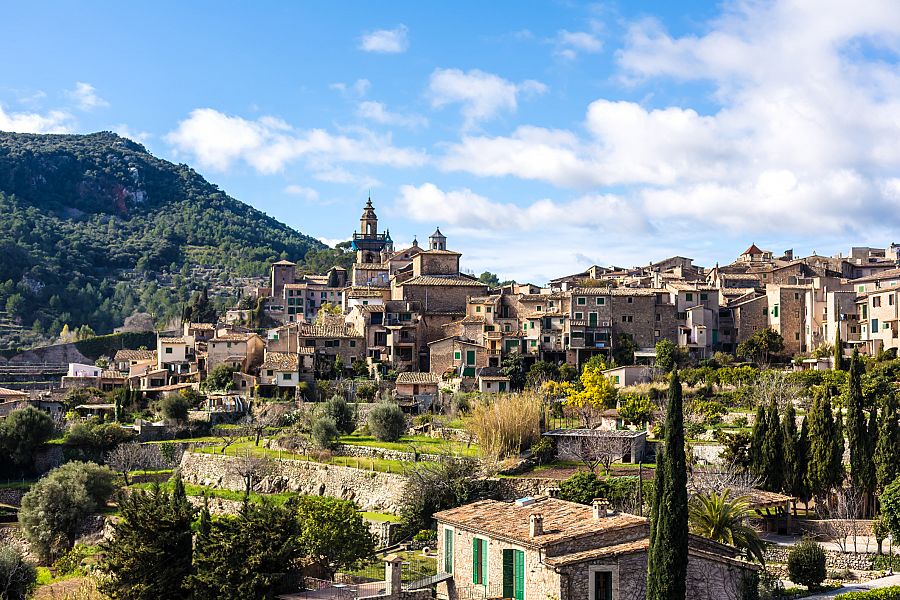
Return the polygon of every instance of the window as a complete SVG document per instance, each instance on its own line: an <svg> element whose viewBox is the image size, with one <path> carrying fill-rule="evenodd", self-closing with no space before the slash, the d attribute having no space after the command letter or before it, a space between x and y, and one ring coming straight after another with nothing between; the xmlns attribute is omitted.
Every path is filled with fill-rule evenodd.
<svg viewBox="0 0 900 600"><path fill-rule="evenodd" d="M492 314L492 307L488 306L487 308L486 306L486 313L490 314L491 312Z"/></svg>
<svg viewBox="0 0 900 600"><path fill-rule="evenodd" d="M893 306L895 302L895 299L893 294L888 296L888 302L889 306Z"/></svg>
<svg viewBox="0 0 900 600"><path fill-rule="evenodd" d="M285 381L289 381L292 380L292 373L285 373L283 374L283 378Z"/></svg>
<svg viewBox="0 0 900 600"><path fill-rule="evenodd" d="M165 353L168 354L172 354L173 352L173 348L169 347L166 347L165 349Z"/></svg>
<svg viewBox="0 0 900 600"><path fill-rule="evenodd" d="M778 318L779 316L779 305L777 304L775 304L773 308L773 312L772 313L775 318Z"/></svg>
<svg viewBox="0 0 900 600"><path fill-rule="evenodd" d="M767 316L768 315L768 311L766 307L763 307L762 312L763 316Z"/></svg>
<svg viewBox="0 0 900 600"><path fill-rule="evenodd" d="M706 293L701 293L700 296L700 300L703 301L707 301L708 299L708 294Z"/></svg>
<svg viewBox="0 0 900 600"><path fill-rule="evenodd" d="M633 322L633 316L631 315L622 315L622 322L625 323L629 323Z"/></svg>
<svg viewBox="0 0 900 600"><path fill-rule="evenodd" d="M454 533L453 529L445 528L444 531L444 572L453 574L453 563Z"/></svg>
<svg viewBox="0 0 900 600"><path fill-rule="evenodd" d="M543 340L545 344L546 343L550 343L551 339L550 336L544 336Z"/></svg>
<svg viewBox="0 0 900 600"><path fill-rule="evenodd" d="M693 293L686 293L686 301L690 302L693 301Z"/></svg>
<svg viewBox="0 0 900 600"><path fill-rule="evenodd" d="M510 549L503 549L503 597L514 600L524 600L525 569L524 566L524 553L522 550Z"/></svg>
<svg viewBox="0 0 900 600"><path fill-rule="evenodd" d="M349 345L351 348L355 348L356 346L356 341L354 340L350 340L349 343Z"/></svg>
<svg viewBox="0 0 900 600"><path fill-rule="evenodd" d="M583 318L583 313L581 312L576 312L574 317L577 320L582 320Z"/></svg>
<svg viewBox="0 0 900 600"><path fill-rule="evenodd" d="M604 305L605 303L605 298L601 297L597 297L596 300L596 304L599 305Z"/></svg>
<svg viewBox="0 0 900 600"><path fill-rule="evenodd" d="M532 347L536 347L536 340L531 340L530 342L530 346Z"/></svg>
<svg viewBox="0 0 900 600"><path fill-rule="evenodd" d="M511 327L508 323L504 325L504 330L505 332L509 332L511 331Z"/></svg>
<svg viewBox="0 0 900 600"><path fill-rule="evenodd" d="M619 375L615 375L614 378L614 382L616 385L620 384L620 377Z"/></svg>
<svg viewBox="0 0 900 600"><path fill-rule="evenodd" d="M795 300L799 300L800 298L800 296L799 292L795 292L794 294L794 298Z"/></svg>
<svg viewBox="0 0 900 600"><path fill-rule="evenodd" d="M800 340L800 333L798 332L796 333L795 334L795 340L798 341Z"/></svg>
<svg viewBox="0 0 900 600"><path fill-rule="evenodd" d="M589 581L591 590L590 589L589 600L613 600L613 573L609 571L598 571L591 572L591 577Z"/></svg>
<svg viewBox="0 0 900 600"><path fill-rule="evenodd" d="M274 371L270 369L271 370L267 370L267 376L272 377L274 375Z"/></svg>
<svg viewBox="0 0 900 600"><path fill-rule="evenodd" d="M889 322L885 322L884 324L883 322L883 329L886 330L890 329L890 324Z"/></svg>
<svg viewBox="0 0 900 600"><path fill-rule="evenodd" d="M627 303L629 303L629 304L633 303L634 299L634 298L630 296L628 297L627 298Z"/></svg>
<svg viewBox="0 0 900 600"><path fill-rule="evenodd" d="M662 321L661 320L661 314L659 313L658 312L655 316L655 320L658 322Z"/></svg>
<svg viewBox="0 0 900 600"><path fill-rule="evenodd" d="M488 563L488 546L486 540L477 537L473 539L473 583L479 585L487 585Z"/></svg>
<svg viewBox="0 0 900 600"><path fill-rule="evenodd" d="M458 361L461 360L461 351L454 351L454 360Z"/></svg>
<svg viewBox="0 0 900 600"><path fill-rule="evenodd" d="M873 308L877 308L881 306L881 298L880 296L876 296L872 298L872 306Z"/></svg>
<svg viewBox="0 0 900 600"><path fill-rule="evenodd" d="M584 297L578 297L577 300L577 304L580 305L585 305L586 303L586 298Z"/></svg>
<svg viewBox="0 0 900 600"><path fill-rule="evenodd" d="M660 337L660 330L656 329L658 330L654 330L654 336L656 337Z"/></svg>
<svg viewBox="0 0 900 600"><path fill-rule="evenodd" d="M873 319L872 318L870 331L875 334L879 329L878 324L879 326L879 322L878 319Z"/></svg>
<svg viewBox="0 0 900 600"><path fill-rule="evenodd" d="M539 312L543 311L542 310L542 305L537 305L536 307L536 311Z"/></svg>
<svg viewBox="0 0 900 600"><path fill-rule="evenodd" d="M481 306L476 306L475 309L477 313L480 313L481 311Z"/></svg>

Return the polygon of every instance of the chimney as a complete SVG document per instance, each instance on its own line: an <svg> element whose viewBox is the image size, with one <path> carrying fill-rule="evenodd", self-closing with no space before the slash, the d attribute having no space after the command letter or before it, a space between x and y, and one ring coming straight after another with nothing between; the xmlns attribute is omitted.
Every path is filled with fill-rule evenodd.
<svg viewBox="0 0 900 600"><path fill-rule="evenodd" d="M602 498L595 498L592 502L593 519L601 519L607 517L609 505L609 503L606 499Z"/></svg>
<svg viewBox="0 0 900 600"><path fill-rule="evenodd" d="M533 538L543 535L543 516L540 514L531 514L530 517L530 537Z"/></svg>

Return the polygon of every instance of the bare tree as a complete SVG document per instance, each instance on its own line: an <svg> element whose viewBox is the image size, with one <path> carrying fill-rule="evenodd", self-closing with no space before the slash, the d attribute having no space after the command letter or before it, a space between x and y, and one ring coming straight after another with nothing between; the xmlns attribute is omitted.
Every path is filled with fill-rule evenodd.
<svg viewBox="0 0 900 600"><path fill-rule="evenodd" d="M237 441L246 434L246 430L240 426L216 425L218 426L213 427L211 433L222 440L223 445L220 451L224 455L228 447Z"/></svg>
<svg viewBox="0 0 900 600"><path fill-rule="evenodd" d="M751 406L767 406L774 400L778 406L779 411L783 411L789 402L793 402L801 396L800 386L788 380L785 373L780 371L769 371L766 376L757 377L747 388L748 398Z"/></svg>
<svg viewBox="0 0 900 600"><path fill-rule="evenodd" d="M606 475L610 474L612 463L621 459L628 451L632 442L631 437L620 435L616 431L581 430L585 435L568 435L559 440L557 447L559 456L567 456L583 462L592 472L596 473L598 467L602 466Z"/></svg>
<svg viewBox="0 0 900 600"><path fill-rule="evenodd" d="M276 468L272 460L265 456L254 455L248 448L246 453L235 457L235 460L231 461L228 468L230 474L242 479L245 493L249 495L254 483L275 472Z"/></svg>
<svg viewBox="0 0 900 600"><path fill-rule="evenodd" d="M852 484L835 489L833 503L823 502L817 504L816 509L819 515L824 532L840 549L843 554L847 555L847 565L849 569L849 553L851 549L854 555L858 553L858 538L865 535L866 550L868 550L869 537L858 517L865 504L865 494Z"/></svg>
<svg viewBox="0 0 900 600"><path fill-rule="evenodd" d="M753 489L758 488L760 484L760 479L749 472L730 463L726 463L719 465L693 469L688 483L689 492L694 494L715 492L719 493L728 490L737 495L751 495Z"/></svg>
<svg viewBox="0 0 900 600"><path fill-rule="evenodd" d="M123 475L125 485L129 486L129 473L138 470L158 469L164 467L164 461L159 448L157 444L142 444L138 442L121 443L108 453L106 457L107 465Z"/></svg>

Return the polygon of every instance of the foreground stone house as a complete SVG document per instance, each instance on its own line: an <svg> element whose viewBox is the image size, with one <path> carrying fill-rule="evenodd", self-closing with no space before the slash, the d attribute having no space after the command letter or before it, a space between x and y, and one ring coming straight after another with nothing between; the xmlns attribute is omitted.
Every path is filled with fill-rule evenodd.
<svg viewBox="0 0 900 600"><path fill-rule="evenodd" d="M438 525L439 545L438 571L450 576L436 586L437 597L446 600L463 600L471 598L513 598L517 600L636 600L645 598L649 528L647 518L610 511L605 501L595 499L593 507L551 498L525 498L515 502L481 501L435 514ZM700 537L690 536L688 568L687 597L693 600L740 600L745 579L750 578L757 567L736 557L735 549Z"/></svg>

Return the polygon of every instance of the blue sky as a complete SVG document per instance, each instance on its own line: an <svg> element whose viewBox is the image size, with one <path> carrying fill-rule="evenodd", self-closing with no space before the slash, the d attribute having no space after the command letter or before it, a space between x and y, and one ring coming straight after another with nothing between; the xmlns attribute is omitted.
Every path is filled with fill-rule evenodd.
<svg viewBox="0 0 900 600"><path fill-rule="evenodd" d="M776 251L836 253L855 245L888 245L900 221L900 70L900 5L892 0L797 2L629 2L590 4L563 2L362 2L20 3L6 7L0 50L0 130L85 132L112 129L139 141L160 157L189 164L229 193L306 233L333 243L350 237L369 189L382 222L399 244L442 227L451 247L463 252L463 268L538 282L596 264L634 265L681 253L705 265L729 261L752 242Z"/></svg>

